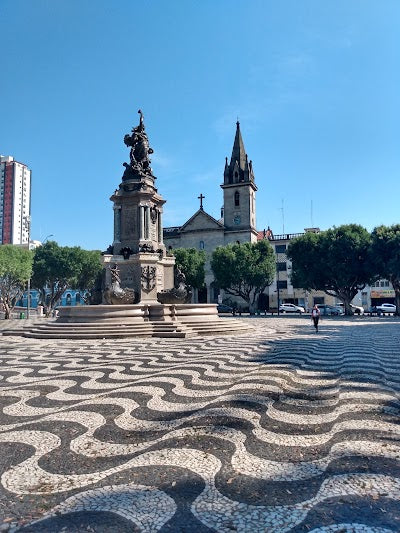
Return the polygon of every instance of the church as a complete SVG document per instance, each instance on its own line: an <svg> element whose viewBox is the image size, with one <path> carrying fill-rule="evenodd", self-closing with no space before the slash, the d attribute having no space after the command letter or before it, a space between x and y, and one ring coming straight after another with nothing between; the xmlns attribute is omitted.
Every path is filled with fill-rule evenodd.
<svg viewBox="0 0 400 533"><path fill-rule="evenodd" d="M292 266L286 255L286 250L290 240L304 234L297 233L274 235L270 228L258 231L256 227L256 195L257 189L252 162L247 157L240 129L240 123L237 121L231 159L226 158L223 176L223 206L221 210L221 218L217 220L204 211L203 204L203 195L199 195L200 209L181 226L164 228L163 233L164 244L169 251L178 248L193 248L206 251L207 257L205 272L205 288L194 292L194 301L200 303L215 303L219 301L220 289L215 285L210 263L211 254L217 247L233 243L257 242L257 240L268 239L272 246L276 257L277 271L275 279L264 295L260 295L259 309L276 310L280 303L292 303L309 309L315 304L335 304L334 299L321 291L306 291L292 286L290 276ZM319 228L308 228L304 231L319 232ZM237 302L242 308L244 303Z"/></svg>
<svg viewBox="0 0 400 533"><path fill-rule="evenodd" d="M169 251L178 248L193 248L206 251L207 255L205 287L193 296L198 303L218 302L219 289L214 286L214 280L209 261L212 252L219 246L223 246L232 243L256 242L259 237L259 233L256 228L256 194L257 188L252 163L248 158L244 145L240 129L240 123L236 122L236 131L230 163L226 157L223 183L221 187L223 191L223 206L221 210L221 218L217 220L207 213L203 207L203 195L200 195L200 209L180 227L165 227L163 233L165 246Z"/></svg>

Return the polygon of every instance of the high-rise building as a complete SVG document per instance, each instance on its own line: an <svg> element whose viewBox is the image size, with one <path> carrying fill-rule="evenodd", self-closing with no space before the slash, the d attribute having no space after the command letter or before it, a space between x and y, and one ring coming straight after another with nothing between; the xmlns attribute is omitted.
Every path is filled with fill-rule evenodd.
<svg viewBox="0 0 400 533"><path fill-rule="evenodd" d="M12 156L1 156L0 157L0 244L7 244L28 245L30 236L31 185L31 170L25 165L14 160Z"/></svg>

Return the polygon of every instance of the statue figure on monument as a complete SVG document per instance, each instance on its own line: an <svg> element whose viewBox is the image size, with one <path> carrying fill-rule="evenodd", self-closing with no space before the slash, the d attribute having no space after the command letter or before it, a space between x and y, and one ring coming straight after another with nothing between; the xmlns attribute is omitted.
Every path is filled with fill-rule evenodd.
<svg viewBox="0 0 400 533"><path fill-rule="evenodd" d="M111 278L111 287L106 287L103 293L104 302L108 305L125 304L133 304L138 302L139 296L133 289L127 288L121 288L120 284L121 282L118 265L116 264L110 268Z"/></svg>
<svg viewBox="0 0 400 533"><path fill-rule="evenodd" d="M141 178L147 176L154 178L150 164L151 162L149 155L153 153L153 149L149 145L148 138L145 129L142 110L138 111L140 118L139 125L133 128L131 134L126 134L124 137L124 142L126 146L130 147L130 163L124 163L125 169L123 180L130 179L136 177Z"/></svg>
<svg viewBox="0 0 400 533"><path fill-rule="evenodd" d="M192 297L192 293L191 288L187 285L186 281L186 277L184 273L178 268L180 267L175 266L174 275L174 287L171 289L163 290L157 293L157 299L160 303L165 304L178 304L189 303Z"/></svg>

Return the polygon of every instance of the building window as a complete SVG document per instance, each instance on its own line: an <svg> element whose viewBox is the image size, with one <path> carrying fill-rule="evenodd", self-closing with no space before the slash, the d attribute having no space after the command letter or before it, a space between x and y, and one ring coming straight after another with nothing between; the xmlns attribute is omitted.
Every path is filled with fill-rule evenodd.
<svg viewBox="0 0 400 533"><path fill-rule="evenodd" d="M205 246L205 245L204 241L200 241L200 242L199 246L200 250L204 250Z"/></svg>
<svg viewBox="0 0 400 533"><path fill-rule="evenodd" d="M67 293L66 298L66 305L69 306L71 305L71 294L69 293Z"/></svg>
<svg viewBox="0 0 400 533"><path fill-rule="evenodd" d="M277 287L280 289L287 289L287 281L285 280L279 280L277 283Z"/></svg>
<svg viewBox="0 0 400 533"><path fill-rule="evenodd" d="M287 266L286 262L277 262L276 265L277 267L277 271L285 271L287 270Z"/></svg>
<svg viewBox="0 0 400 533"><path fill-rule="evenodd" d="M235 206L239 206L240 204L240 196L238 191L236 191L234 195L234 204Z"/></svg>
<svg viewBox="0 0 400 533"><path fill-rule="evenodd" d="M275 245L275 251L277 254L280 253L286 253L286 245Z"/></svg>
<svg viewBox="0 0 400 533"><path fill-rule="evenodd" d="M79 305L81 302L81 297L80 293L76 293L75 299L76 301L76 305Z"/></svg>
<svg viewBox="0 0 400 533"><path fill-rule="evenodd" d="M324 297L314 297L313 299L314 305L324 304L324 299L325 301Z"/></svg>

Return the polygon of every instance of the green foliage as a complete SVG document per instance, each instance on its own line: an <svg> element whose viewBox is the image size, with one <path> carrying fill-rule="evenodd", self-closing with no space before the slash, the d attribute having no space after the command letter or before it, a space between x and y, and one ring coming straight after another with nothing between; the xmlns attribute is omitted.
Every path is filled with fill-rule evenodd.
<svg viewBox="0 0 400 533"><path fill-rule="evenodd" d="M186 277L186 283L190 286L198 289L204 286L205 276L205 267L206 255L204 251L193 248L186 249L182 248L178 248L172 251L176 259L176 264Z"/></svg>
<svg viewBox="0 0 400 533"><path fill-rule="evenodd" d="M293 240L288 246L287 255L292 262L292 272L291 281L294 286L308 290L321 290L342 300L344 304L346 314L352 314L350 303L359 290L363 289L374 277L374 272L369 253L371 241L371 237L368 231L360 225L349 224L318 233L307 233Z"/></svg>
<svg viewBox="0 0 400 533"><path fill-rule="evenodd" d="M396 314L398 315L400 311L400 224L389 226L382 225L374 229L372 233L371 260L376 271L377 276L385 278L391 282L395 292L396 304Z"/></svg>
<svg viewBox="0 0 400 533"><path fill-rule="evenodd" d="M267 240L262 240L256 243L233 244L222 247L218 247L212 254L211 265L217 285L229 294L242 297L249 305L250 311L254 311L258 296L273 282L275 271L275 259L273 249Z"/></svg>
<svg viewBox="0 0 400 533"><path fill-rule="evenodd" d="M12 310L16 303L23 293L24 286L31 276L32 270L32 253L28 250L18 246L6 244L8 245L0 245L0 302L2 303L5 313L5 318L9 318Z"/></svg>
<svg viewBox="0 0 400 533"><path fill-rule="evenodd" d="M64 291L68 288L86 289L90 290L93 286L101 268L100 259L100 252L96 251L88 251L84 250L79 247L61 247L54 241L49 241L42 246L36 249L34 257L33 266L32 286L38 289L41 294L42 303L46 304L47 314L57 305ZM50 294L46 303L46 288L50 290Z"/></svg>

